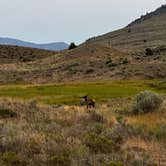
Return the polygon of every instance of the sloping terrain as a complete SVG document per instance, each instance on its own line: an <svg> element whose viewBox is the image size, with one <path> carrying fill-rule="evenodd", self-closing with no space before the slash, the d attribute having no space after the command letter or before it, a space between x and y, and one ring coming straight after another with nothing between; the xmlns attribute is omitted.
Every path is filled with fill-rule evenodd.
<svg viewBox="0 0 166 166"><path fill-rule="evenodd" d="M99 44L85 44L73 50L66 51L53 54L50 56L46 56L46 58L41 58L33 61L25 62L10 63L6 64L1 64L0 69L0 78L1 82L9 82L19 80L36 83L59 82L72 82L79 81L77 82L86 81L102 81L122 79L158 79L166 77L166 64L165 48L154 49L154 52L160 52L150 56L144 54L136 55L131 54L122 52L114 48L106 46Z"/></svg>
<svg viewBox="0 0 166 166"><path fill-rule="evenodd" d="M49 56L53 55L57 52L53 51L50 51L38 49L32 48L23 47L13 46L4 45L0 45L0 64L16 63L19 62L26 62L33 61L39 59L45 58Z"/></svg>
<svg viewBox="0 0 166 166"><path fill-rule="evenodd" d="M87 42L98 43L105 43L103 44L114 46L118 48L122 49L126 51L133 51L137 50L138 51L143 50L148 47L152 47L153 48L157 46L159 46L166 45L166 18L166 5L163 5L163 6L159 8L155 11L147 14L129 24L128 26L124 28L104 35L88 40Z"/></svg>
<svg viewBox="0 0 166 166"><path fill-rule="evenodd" d="M113 48L100 45L95 45L92 44L88 45L83 45L73 50L63 51L65 52L60 52L52 56L48 56L45 58L39 59L34 61L26 62L13 63L7 64L2 64L0 67L0 79L2 83L4 79L6 81L21 79L25 81L36 82L53 82L72 81L93 80L106 78L110 79L116 72L117 65L120 68L127 65L124 63L128 63L129 58L127 54L126 55ZM115 76L116 78L116 73Z"/></svg>
<svg viewBox="0 0 166 166"><path fill-rule="evenodd" d="M33 58L32 57L26 61L18 60L10 62L7 60L4 64L4 57L1 52L0 61L3 62L0 66L0 82L8 82L23 81L36 83L69 82L103 81L125 79L161 79L166 78L166 20L166 6L163 6L154 12L148 14L133 22L123 29L113 32L91 39L74 49L57 52L47 52L43 51L36 53L35 51ZM9 55L13 55L13 49L10 46L6 54ZM18 57L20 53L16 53L13 57ZM22 48L14 47L14 51L16 49L20 50Z"/></svg>

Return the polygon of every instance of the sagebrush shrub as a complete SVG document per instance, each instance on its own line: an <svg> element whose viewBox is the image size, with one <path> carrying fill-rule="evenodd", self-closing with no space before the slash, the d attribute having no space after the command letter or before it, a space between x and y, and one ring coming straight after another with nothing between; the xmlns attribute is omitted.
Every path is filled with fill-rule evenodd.
<svg viewBox="0 0 166 166"><path fill-rule="evenodd" d="M28 164L28 162L20 155L13 152L9 152L11 151L0 154L1 156L0 155L0 160L2 160L2 163L6 166L27 166Z"/></svg>
<svg viewBox="0 0 166 166"><path fill-rule="evenodd" d="M141 92L136 96L133 104L132 111L134 114L138 114L143 113L153 112L157 110L158 110L161 105L163 100L162 100L161 96L153 92L149 91L144 91L142 92Z"/></svg>
<svg viewBox="0 0 166 166"><path fill-rule="evenodd" d="M122 64L124 64L124 65L129 63L128 59L123 59Z"/></svg>
<svg viewBox="0 0 166 166"><path fill-rule="evenodd" d="M146 48L145 53L148 57L149 56L153 55L153 50L150 48Z"/></svg>
<svg viewBox="0 0 166 166"><path fill-rule="evenodd" d="M17 115L16 113L9 109L1 108L0 109L0 118L10 118L18 116Z"/></svg>
<svg viewBox="0 0 166 166"><path fill-rule="evenodd" d="M117 144L111 139L103 135L94 133L92 133L88 134L85 138L85 144L88 148L89 146L90 151L94 153L103 153L107 154L108 153L112 153L114 151L118 151L120 148L121 147Z"/></svg>

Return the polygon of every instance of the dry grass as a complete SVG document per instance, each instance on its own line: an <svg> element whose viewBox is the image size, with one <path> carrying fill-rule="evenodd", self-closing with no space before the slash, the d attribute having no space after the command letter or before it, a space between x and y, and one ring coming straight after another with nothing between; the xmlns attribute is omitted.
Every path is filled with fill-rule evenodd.
<svg viewBox="0 0 166 166"><path fill-rule="evenodd" d="M47 165L62 166L85 166L89 164L96 166L106 165L111 162L120 162L126 164L131 165L138 160L145 163L158 162L158 158L152 157L154 158L149 157L151 152L150 149L151 144L155 141L156 146L158 149L157 153L162 145L161 141L152 139L149 143L140 136L137 148L138 149L131 148L136 146L133 142L138 142L138 138L130 132L128 136L128 129L126 125L116 121L116 116L118 114L115 110L125 105L126 100L132 101L129 98L121 100L112 100L109 105L98 105L95 111L88 112L85 107L71 106L53 106L37 104L35 101L27 102L10 99L4 98L6 99L0 99L0 108L3 109L3 108L11 110L18 116L5 118L0 117L0 163L2 165L14 165L19 166L28 165L32 166L37 165L43 166ZM140 148L144 149L144 153L139 153L139 159L137 150ZM133 120L128 121L132 124L135 124L133 116Z"/></svg>
<svg viewBox="0 0 166 166"><path fill-rule="evenodd" d="M120 49L119 50L109 46L95 43L96 44L84 44L73 50L59 52L52 55L48 54L44 52L38 54L42 56L35 56L35 58L31 60L26 62L19 61L19 63L15 61L11 63L2 63L0 67L0 82L4 83L9 82L13 82L22 81L32 83L44 83L75 82L96 81L120 80L133 79L141 80L150 79L160 79L165 78L166 73L165 56L165 52L159 53L155 53L153 57L145 57L141 52L140 55L136 55L125 53ZM112 62L108 63L111 58ZM28 57L31 59L31 56L25 56ZM124 63L125 60L128 63Z"/></svg>
<svg viewBox="0 0 166 166"><path fill-rule="evenodd" d="M130 123L136 123L148 125L150 124L150 127L153 128L163 125L163 126L166 125L166 113L164 112L157 112L153 113L149 113L145 115L140 115L129 117L127 119L129 124Z"/></svg>
<svg viewBox="0 0 166 166"><path fill-rule="evenodd" d="M154 140L152 141L148 141L148 140L146 141L139 137L135 138L132 138L128 140L127 141L125 145L124 144L123 148L131 152L131 150L132 152L133 150L136 155L138 159L139 159L143 154L145 158L148 157L150 157L152 161L156 161L156 163L158 166L162 166L162 165L164 166L166 163L166 152L165 147L166 149L166 144L160 143ZM148 154L150 154L150 156L145 156Z"/></svg>
<svg viewBox="0 0 166 166"><path fill-rule="evenodd" d="M84 144L84 138L88 133L91 127L93 127L98 120L94 118L94 115L87 113L84 108L63 106L54 106L38 105L34 102L25 103L22 101L13 100L1 99L0 104L0 108L12 109L17 115L17 117L10 117L7 119L0 118L0 145L1 149L0 151L1 155L0 159L0 163L4 165L14 165L16 162L16 165L60 165L64 166L71 165L85 165L85 162L92 162L92 156L89 152L89 148ZM104 125L102 121L100 126ZM95 162L99 164L96 160Z"/></svg>
<svg viewBox="0 0 166 166"><path fill-rule="evenodd" d="M59 51L51 51L39 49L23 47L16 46L0 45L0 56L1 54L0 61L1 59L0 64L6 64L22 62L28 62L44 58L51 56L57 53Z"/></svg>

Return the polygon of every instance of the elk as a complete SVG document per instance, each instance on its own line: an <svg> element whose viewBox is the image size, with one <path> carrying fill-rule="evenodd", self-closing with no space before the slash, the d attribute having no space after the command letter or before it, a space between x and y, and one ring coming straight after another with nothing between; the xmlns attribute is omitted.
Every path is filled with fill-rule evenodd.
<svg viewBox="0 0 166 166"><path fill-rule="evenodd" d="M89 98L87 95L82 97L84 100L85 105L86 103L87 109L90 108L95 108L96 105L95 100L90 98Z"/></svg>

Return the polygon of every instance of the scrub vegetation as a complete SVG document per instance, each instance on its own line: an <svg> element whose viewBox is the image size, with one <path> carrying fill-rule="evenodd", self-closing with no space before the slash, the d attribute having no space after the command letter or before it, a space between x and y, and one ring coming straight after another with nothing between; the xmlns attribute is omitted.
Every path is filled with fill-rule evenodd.
<svg viewBox="0 0 166 166"><path fill-rule="evenodd" d="M160 81L142 81L138 82L134 81L117 81L109 83L90 83L51 85L1 85L0 90L1 97L0 102L0 164L6 166L43 166L47 165L52 166L82 166L93 165L91 166L127 165L132 166L136 164L153 165L162 164L166 163L165 157L166 137L166 109L165 88L159 89ZM141 92L147 89L155 91L155 95L160 96L163 102L153 111L143 112L136 114L133 111L133 106L136 102L139 95L146 93L145 98L151 96L154 92ZM79 102L81 95L88 93L97 98L97 105L95 109L87 110L86 106L79 106ZM144 102L139 104L139 108L144 108ZM60 95L61 99L57 100ZM45 99L46 96L50 98Z"/></svg>

